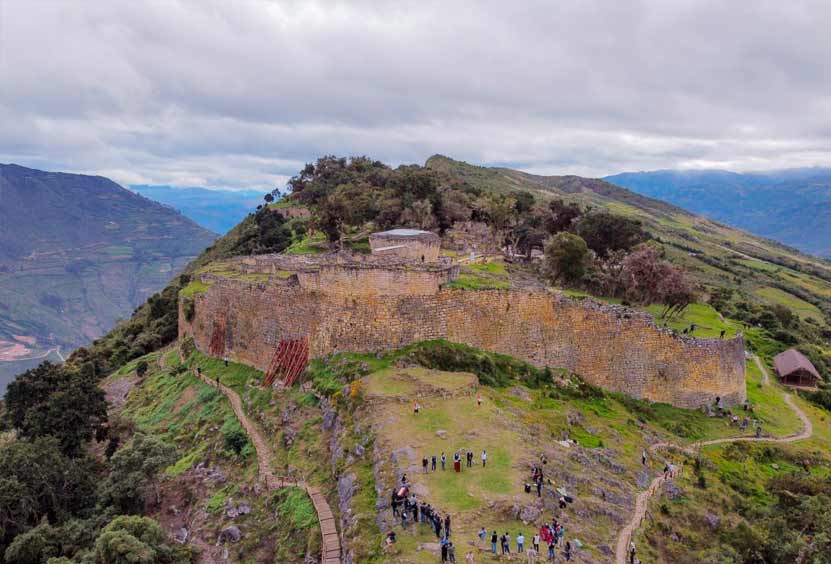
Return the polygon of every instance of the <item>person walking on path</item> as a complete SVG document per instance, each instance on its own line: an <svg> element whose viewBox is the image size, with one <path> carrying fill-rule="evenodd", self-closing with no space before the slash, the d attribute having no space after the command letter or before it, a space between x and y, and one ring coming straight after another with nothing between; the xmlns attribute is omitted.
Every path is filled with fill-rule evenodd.
<svg viewBox="0 0 831 564"><path fill-rule="evenodd" d="M447 549L448 547L448 555L449 561L451 564L455 564L456 561L455 556L455 548L452 542L448 542Z"/></svg>
<svg viewBox="0 0 831 564"><path fill-rule="evenodd" d="M487 467L486 466L487 461L488 457L487 453L484 449L481 456L482 464L483 468Z"/></svg>
<svg viewBox="0 0 831 564"><path fill-rule="evenodd" d="M496 555L497 553L497 546L498 536L496 530L494 530L491 535L491 550L492 554Z"/></svg>
<svg viewBox="0 0 831 564"><path fill-rule="evenodd" d="M441 543L441 562L444 563L448 562L448 544L445 539L442 539L440 545Z"/></svg>
<svg viewBox="0 0 831 564"><path fill-rule="evenodd" d="M629 560L630 564L635 564L636 548L634 542L630 542L629 551Z"/></svg>
<svg viewBox="0 0 831 564"><path fill-rule="evenodd" d="M572 556L572 547L570 541L566 541L564 549L564 557L566 561L570 561Z"/></svg>
<svg viewBox="0 0 831 564"><path fill-rule="evenodd" d="M220 388L220 379L218 373L216 376L216 387L219 388Z"/></svg>
<svg viewBox="0 0 831 564"><path fill-rule="evenodd" d="M442 452L440 457L442 470L446 470L446 456L444 452Z"/></svg>
<svg viewBox="0 0 831 564"><path fill-rule="evenodd" d="M424 456L422 460L422 463L423 473L427 473L428 471L428 460L426 456Z"/></svg>
<svg viewBox="0 0 831 564"><path fill-rule="evenodd" d="M645 449L642 452L642 465L646 465L647 457L647 453Z"/></svg>
<svg viewBox="0 0 831 564"><path fill-rule="evenodd" d="M523 534L520 531L517 535L516 539L517 545L517 552L519 553L523 553L524 551L524 543L525 539Z"/></svg>
<svg viewBox="0 0 831 564"><path fill-rule="evenodd" d="M477 544L477 548L481 547L482 543L484 543L484 541L487 535L487 531L483 526L478 533L479 543Z"/></svg>
<svg viewBox="0 0 831 564"><path fill-rule="evenodd" d="M449 513L445 517L444 523L445 531L445 535L449 538L451 535L451 518Z"/></svg>
<svg viewBox="0 0 831 564"><path fill-rule="evenodd" d="M541 474L537 479L536 482L536 486L538 497L538 498L541 497L541 493L543 482Z"/></svg>
<svg viewBox="0 0 831 564"><path fill-rule="evenodd" d="M534 549L538 552L539 552L540 548L540 537L539 533L535 533L535 534L532 538L532 544Z"/></svg>
<svg viewBox="0 0 831 564"><path fill-rule="evenodd" d="M553 562L555 559L555 545L553 539L552 541L548 543L548 559Z"/></svg>

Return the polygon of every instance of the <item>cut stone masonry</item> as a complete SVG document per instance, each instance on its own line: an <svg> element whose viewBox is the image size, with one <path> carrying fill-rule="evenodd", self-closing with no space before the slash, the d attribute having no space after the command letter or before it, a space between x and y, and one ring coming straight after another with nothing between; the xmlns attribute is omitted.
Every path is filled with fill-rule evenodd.
<svg viewBox="0 0 831 564"><path fill-rule="evenodd" d="M192 335L197 349L217 356L215 328L225 326L225 355L266 372L281 340L308 338L309 359L345 351L372 353L398 348L419 341L440 338L520 358L535 365L566 368L594 385L640 398L691 408L714 403L719 396L726 405L744 402L746 397L744 345L743 336L723 340L686 337L657 326L650 314L588 300L573 300L548 291L510 290L465 290L442 287L458 275L458 267L447 261L432 263L409 262L386 256L355 257L343 255L295 256L271 255L236 259L241 273L270 275L268 283L209 276L210 289L194 298L195 313L191 323L179 312L179 337Z"/></svg>

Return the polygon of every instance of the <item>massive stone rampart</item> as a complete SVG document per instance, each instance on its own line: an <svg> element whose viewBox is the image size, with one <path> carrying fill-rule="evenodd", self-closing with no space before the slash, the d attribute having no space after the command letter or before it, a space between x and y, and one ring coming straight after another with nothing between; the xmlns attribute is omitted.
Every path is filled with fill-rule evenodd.
<svg viewBox="0 0 831 564"><path fill-rule="evenodd" d="M603 388L684 407L699 407L720 397L728 404L745 400L744 345L742 336L727 340L687 338L656 326L650 315L589 300L573 300L552 293L516 290L463 290L437 287L445 271L426 269L411 276L394 269L364 270L361 281L376 276L387 280L368 286L383 289L407 287L410 291L368 291L349 282L353 269L340 270L337 284L303 279L304 273L278 283L252 283L241 280L217 279L206 293L196 295L191 323L180 313L180 336L192 335L197 349L207 353L219 328L224 332L224 354L265 371L280 341L307 337L312 359L340 351L379 352L423 340L441 338L492 351L508 354L540 366L564 367ZM315 268L305 275L314 276Z"/></svg>

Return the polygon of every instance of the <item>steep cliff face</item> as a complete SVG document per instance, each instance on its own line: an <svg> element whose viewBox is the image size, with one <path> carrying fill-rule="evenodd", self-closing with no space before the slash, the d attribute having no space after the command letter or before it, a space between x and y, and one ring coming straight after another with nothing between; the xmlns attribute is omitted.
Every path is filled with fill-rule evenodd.
<svg viewBox="0 0 831 564"><path fill-rule="evenodd" d="M215 239L215 235L171 209L137 195L102 177L46 172L13 165L0 165L0 362L9 362L38 355L61 346L63 352L103 335L118 319L129 317L132 311L167 282Z"/></svg>

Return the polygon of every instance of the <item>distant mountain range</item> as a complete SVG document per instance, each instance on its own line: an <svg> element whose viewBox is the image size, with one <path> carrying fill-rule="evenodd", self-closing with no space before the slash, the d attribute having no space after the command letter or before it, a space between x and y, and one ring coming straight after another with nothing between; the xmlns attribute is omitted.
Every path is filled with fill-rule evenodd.
<svg viewBox="0 0 831 564"><path fill-rule="evenodd" d="M164 287L170 278L216 239L216 235L174 210L130 191L103 177L39 171L15 165L0 165L0 394L5 386L3 376L9 377L15 370L12 363L28 366L34 357L57 357L104 334L120 319L126 318L151 295Z"/></svg>
<svg viewBox="0 0 831 564"><path fill-rule="evenodd" d="M165 186L131 185L130 188L143 196L173 207L200 225L213 232L224 234L237 224L249 213L254 210L258 204L262 204L265 191L191 188Z"/></svg>
<svg viewBox="0 0 831 564"><path fill-rule="evenodd" d="M650 197L666 201L688 210L781 242L817 256L831 257L831 168L808 168L756 173L738 173L714 170L687 171L665 170L646 172L629 172L606 177L604 180Z"/></svg>

